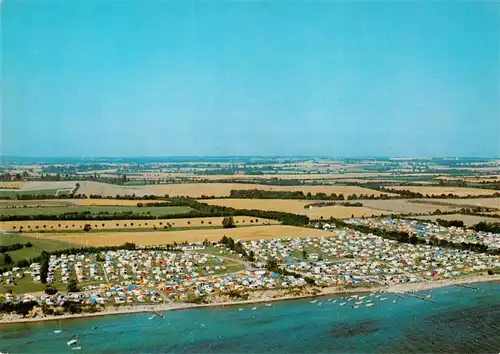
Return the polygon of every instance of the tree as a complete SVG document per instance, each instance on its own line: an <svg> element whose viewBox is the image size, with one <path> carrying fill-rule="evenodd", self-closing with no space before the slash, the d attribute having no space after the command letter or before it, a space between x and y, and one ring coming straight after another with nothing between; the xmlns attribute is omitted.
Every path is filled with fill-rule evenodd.
<svg viewBox="0 0 500 354"><path fill-rule="evenodd" d="M252 249L249 253L248 258L249 261L251 262L255 261L255 255L253 250Z"/></svg>
<svg viewBox="0 0 500 354"><path fill-rule="evenodd" d="M4 263L5 265L9 265L12 264L13 261L10 255L6 253L4 253Z"/></svg>
<svg viewBox="0 0 500 354"><path fill-rule="evenodd" d="M86 224L85 223L84 228L83 230L87 232L91 230L92 228L90 224Z"/></svg>
<svg viewBox="0 0 500 354"><path fill-rule="evenodd" d="M307 259L307 252L304 248L304 250L302 250L302 257L304 260Z"/></svg>
<svg viewBox="0 0 500 354"><path fill-rule="evenodd" d="M56 289L50 285L46 285L45 289L45 293L48 295L54 295L58 292L57 289Z"/></svg>
<svg viewBox="0 0 500 354"><path fill-rule="evenodd" d="M280 270L279 267L278 261L274 258L270 258L266 263L266 269L272 272L277 272Z"/></svg>
<svg viewBox="0 0 500 354"><path fill-rule="evenodd" d="M68 283L67 287L67 291L70 292L78 292L79 290L77 284L76 278L72 277L71 278Z"/></svg>
<svg viewBox="0 0 500 354"><path fill-rule="evenodd" d="M223 228L233 228L235 227L234 218L231 216L228 216L224 217L222 222Z"/></svg>

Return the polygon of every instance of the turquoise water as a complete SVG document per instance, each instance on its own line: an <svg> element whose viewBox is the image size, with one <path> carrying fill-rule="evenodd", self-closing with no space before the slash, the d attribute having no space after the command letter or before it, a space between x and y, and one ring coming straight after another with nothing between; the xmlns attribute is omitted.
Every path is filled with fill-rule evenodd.
<svg viewBox="0 0 500 354"><path fill-rule="evenodd" d="M147 313L38 323L7 325L0 327L0 352L15 353L66 353L71 352L66 343L75 333L80 335L81 353L142 353L147 352L204 353L220 352L229 353L258 353L357 352L364 353L387 352L398 353L402 352L495 353L500 352L500 285L491 283L475 284L479 291L455 286L419 292L423 295L431 294L436 303L388 294L385 302L372 298L377 306L354 309L351 302L342 307L339 303L341 297L332 297L338 300L334 305L325 298L312 305L309 300L297 300L274 303L272 307L266 307L262 304L243 306L244 311L238 311L238 307L212 308L164 312L165 319L156 318L150 321ZM61 333L52 333L57 329L62 329ZM257 310L252 311L252 306L258 306ZM92 326L99 327L93 331Z"/></svg>

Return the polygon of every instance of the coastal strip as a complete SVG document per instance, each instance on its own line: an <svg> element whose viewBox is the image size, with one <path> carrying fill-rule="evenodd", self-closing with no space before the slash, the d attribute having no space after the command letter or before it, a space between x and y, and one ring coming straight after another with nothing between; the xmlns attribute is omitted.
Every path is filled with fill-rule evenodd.
<svg viewBox="0 0 500 354"><path fill-rule="evenodd" d="M191 309L233 306L270 302L286 301L332 295L337 295L363 293L386 293L403 294L407 292L412 292L428 290L442 287L466 284L489 282L500 282L500 275L470 275L452 279L440 280L429 282L407 283L396 284L383 287L361 288L345 288L341 289L334 287L330 287L322 288L321 291L314 295L312 294L293 296L270 298L266 298L238 301L223 302L204 304L176 303L149 305L128 306L113 308L109 308L104 311L94 313L74 314L29 318L20 318L16 316L9 315L10 319L0 318L0 325L5 325L17 323L39 322L102 316L119 315L152 312L160 312Z"/></svg>

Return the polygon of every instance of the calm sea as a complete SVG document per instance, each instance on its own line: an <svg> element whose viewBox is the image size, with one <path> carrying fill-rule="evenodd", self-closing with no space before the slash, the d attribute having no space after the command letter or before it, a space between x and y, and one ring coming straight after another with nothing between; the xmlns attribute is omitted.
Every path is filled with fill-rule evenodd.
<svg viewBox="0 0 500 354"><path fill-rule="evenodd" d="M500 285L491 283L473 284L478 290L455 286L420 292L420 296L430 294L436 303L388 294L384 301L369 296L376 305L371 307L352 308L353 302L340 307L341 297L332 297L335 303L326 297L313 304L308 300L289 301L274 303L272 307L267 307L263 304L243 306L241 311L236 307L197 309L165 312L165 319L149 319L149 313L50 322L0 326L0 352L15 353L66 353L71 352L66 343L75 334L80 334L81 353L151 353L155 352L200 353L220 352L225 353L302 353L313 352L336 353L354 352L363 353L427 353L431 352L462 353L500 353ZM53 333L60 328L62 333Z"/></svg>

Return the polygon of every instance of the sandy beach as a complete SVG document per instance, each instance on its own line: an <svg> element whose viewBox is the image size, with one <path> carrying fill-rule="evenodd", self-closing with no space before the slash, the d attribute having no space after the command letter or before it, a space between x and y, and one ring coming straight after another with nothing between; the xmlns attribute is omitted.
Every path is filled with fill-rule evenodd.
<svg viewBox="0 0 500 354"><path fill-rule="evenodd" d="M500 281L500 275L472 275L458 278L434 281L430 282L408 283L404 283L381 287L363 288L347 288L329 287L323 288L314 295L312 294L293 296L279 297L264 297L257 299L237 301L217 302L207 304L173 303L150 305L144 305L113 307L108 307L103 311L94 313L72 314L31 318L21 318L15 314L10 314L4 315L0 320L0 324L6 325L10 324L19 323L49 321L89 317L117 315L148 312L161 312L197 308L235 306L249 304L280 301L285 301L315 297L321 296L376 292L399 293L427 290L447 286L467 284L496 281Z"/></svg>

